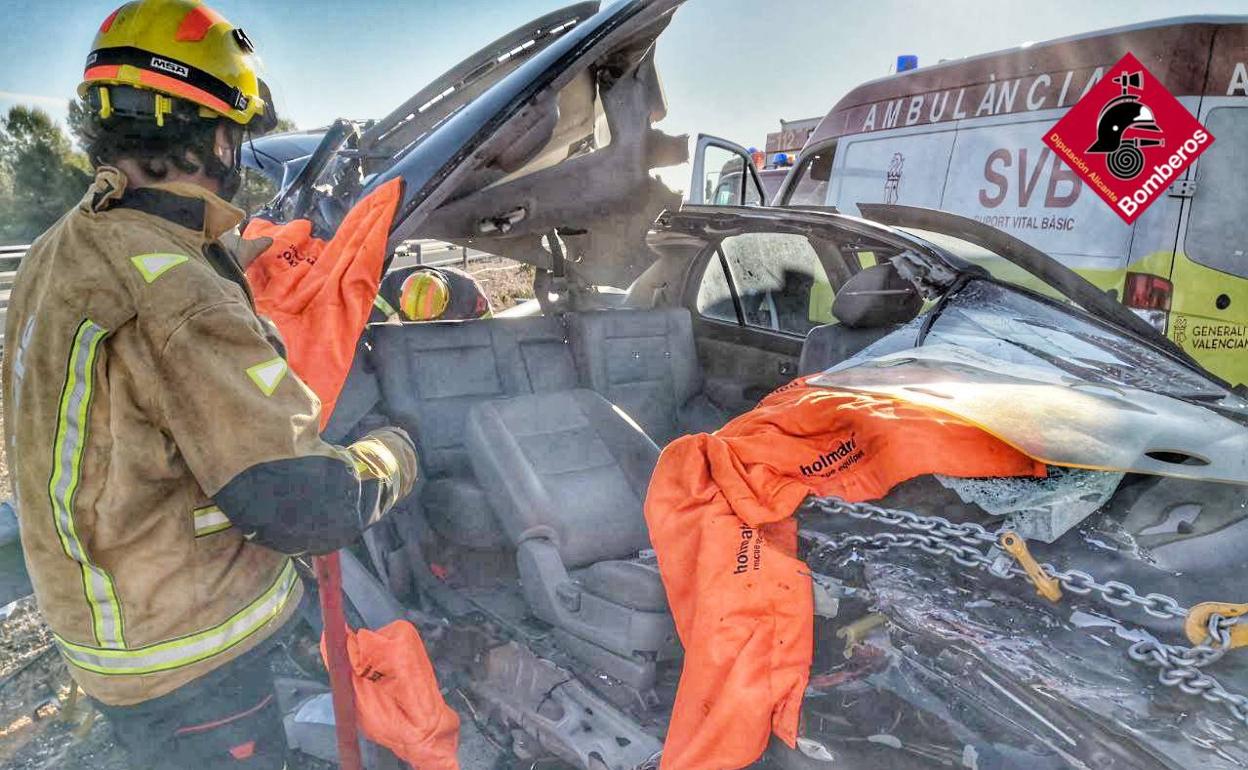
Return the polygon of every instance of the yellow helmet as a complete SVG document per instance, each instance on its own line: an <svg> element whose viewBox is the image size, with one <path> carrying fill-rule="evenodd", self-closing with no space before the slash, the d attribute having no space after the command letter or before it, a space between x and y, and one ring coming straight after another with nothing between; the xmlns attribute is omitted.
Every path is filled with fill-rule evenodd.
<svg viewBox="0 0 1248 770"><path fill-rule="evenodd" d="M446 279L438 272L434 270L423 269L415 271L404 279L400 289L400 310L409 321L431 321L440 318L444 313L450 301L450 287Z"/></svg>
<svg viewBox="0 0 1248 770"><path fill-rule="evenodd" d="M78 92L103 119L115 114L152 117L162 126L167 115L194 110L202 118L224 117L262 133L277 123L268 89L258 76L252 43L241 29L233 26L218 13L197 0L137 0L121 6L104 20L94 41Z"/></svg>

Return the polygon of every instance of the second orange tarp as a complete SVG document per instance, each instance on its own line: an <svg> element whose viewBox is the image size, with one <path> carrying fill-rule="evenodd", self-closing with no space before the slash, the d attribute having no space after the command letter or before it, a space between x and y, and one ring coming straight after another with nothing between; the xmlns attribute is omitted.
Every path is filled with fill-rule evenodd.
<svg viewBox="0 0 1248 770"><path fill-rule="evenodd" d="M440 692L435 673L419 634L409 621L398 620L376 631L365 629L347 632L347 649L351 664L359 726L369 739L383 746L418 770L458 770L457 756L459 717L445 702ZM322 640L322 655L326 651Z"/></svg>
<svg viewBox="0 0 1248 770"><path fill-rule="evenodd" d="M932 410L876 397L807 386L803 378L769 395L755 408L715 433L681 437L662 451L645 503L646 520L685 655L684 665L662 759L662 770L724 770L747 766L762 754L772 733L793 747L813 652L813 599L808 567L796 557L796 509L809 494L859 501L882 498L893 486L916 476L936 473L961 477L1045 475L1045 466L977 428Z"/></svg>

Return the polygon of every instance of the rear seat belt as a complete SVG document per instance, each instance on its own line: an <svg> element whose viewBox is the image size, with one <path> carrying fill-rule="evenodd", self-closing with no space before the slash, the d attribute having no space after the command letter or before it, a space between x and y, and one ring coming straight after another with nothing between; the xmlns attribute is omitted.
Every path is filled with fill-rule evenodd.
<svg viewBox="0 0 1248 770"><path fill-rule="evenodd" d="M563 243L556 231L552 230L544 236L551 258L551 268L547 270L539 268L535 276L534 292L545 315L559 315L562 311L559 306L566 307L569 299L569 289L566 272L566 259ZM550 299L552 293L559 298L556 302Z"/></svg>

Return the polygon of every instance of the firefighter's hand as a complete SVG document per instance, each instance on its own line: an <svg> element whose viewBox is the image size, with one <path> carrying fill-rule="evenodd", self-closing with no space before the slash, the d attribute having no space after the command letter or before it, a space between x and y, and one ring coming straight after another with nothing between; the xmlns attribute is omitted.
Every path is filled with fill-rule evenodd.
<svg viewBox="0 0 1248 770"><path fill-rule="evenodd" d="M383 513L410 493L418 476L418 462L414 445L407 433L400 428L389 426L371 431L361 439L347 447L362 478L378 479L383 487L381 505Z"/></svg>
<svg viewBox="0 0 1248 770"><path fill-rule="evenodd" d="M267 237L248 239L243 237L238 227L223 234L218 240L227 251L232 255L243 270L272 245L274 239Z"/></svg>

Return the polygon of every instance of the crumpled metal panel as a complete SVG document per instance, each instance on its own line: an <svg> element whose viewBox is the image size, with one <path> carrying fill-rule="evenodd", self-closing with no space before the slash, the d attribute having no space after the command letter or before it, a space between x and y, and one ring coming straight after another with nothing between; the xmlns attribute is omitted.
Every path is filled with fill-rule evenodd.
<svg viewBox="0 0 1248 770"><path fill-rule="evenodd" d="M1039 370L1028 371L956 346L927 346L886 356L851 369L820 375L810 381L812 385L877 394L928 407L957 417L978 426L1030 456L1048 464L1105 471L1132 472L1248 485L1248 428L1207 409L1139 389L1108 386L1080 380L1055 380ZM1175 462L1164 458L1178 455Z"/></svg>

